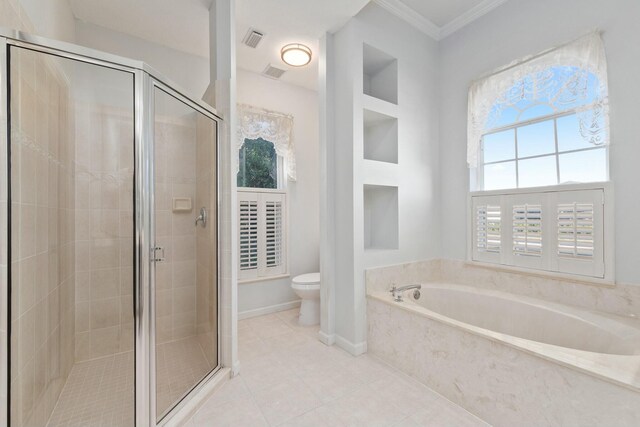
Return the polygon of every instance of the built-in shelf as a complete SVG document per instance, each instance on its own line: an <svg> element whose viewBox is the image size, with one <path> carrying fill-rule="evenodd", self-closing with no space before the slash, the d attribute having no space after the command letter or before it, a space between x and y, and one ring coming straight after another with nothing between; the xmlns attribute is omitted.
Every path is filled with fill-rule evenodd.
<svg viewBox="0 0 640 427"><path fill-rule="evenodd" d="M362 99L363 109L371 111L392 118L398 118L398 105L364 94Z"/></svg>
<svg viewBox="0 0 640 427"><path fill-rule="evenodd" d="M365 43L363 46L363 93L371 96L394 104L398 104L398 80L397 59L386 53Z"/></svg>
<svg viewBox="0 0 640 427"><path fill-rule="evenodd" d="M385 162L364 159L362 165L362 182L366 185L390 186L397 187L398 185L398 179L399 169L397 164Z"/></svg>
<svg viewBox="0 0 640 427"><path fill-rule="evenodd" d="M364 246L365 250L385 250L398 249L398 187L394 186L372 185L366 184L363 186L364 242Z"/></svg>
<svg viewBox="0 0 640 427"><path fill-rule="evenodd" d="M381 112L371 109L365 108L363 111L363 155L364 159L380 161L381 162L398 163L398 122L397 118Z"/></svg>

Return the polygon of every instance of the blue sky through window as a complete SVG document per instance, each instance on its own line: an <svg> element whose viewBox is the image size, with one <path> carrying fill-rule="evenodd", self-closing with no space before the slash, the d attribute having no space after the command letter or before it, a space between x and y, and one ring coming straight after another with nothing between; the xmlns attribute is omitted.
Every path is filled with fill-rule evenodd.
<svg viewBox="0 0 640 427"><path fill-rule="evenodd" d="M600 132L604 127L604 116L594 115L595 123L583 120L582 129L575 109L589 109L598 99L600 89L597 76L582 72L575 67L553 67L535 75L527 77L509 89L493 108L490 123L491 129L506 129L486 134L483 138L483 184L485 190L547 186L567 183L604 181L608 180L606 147L595 145L585 138L591 132Z"/></svg>

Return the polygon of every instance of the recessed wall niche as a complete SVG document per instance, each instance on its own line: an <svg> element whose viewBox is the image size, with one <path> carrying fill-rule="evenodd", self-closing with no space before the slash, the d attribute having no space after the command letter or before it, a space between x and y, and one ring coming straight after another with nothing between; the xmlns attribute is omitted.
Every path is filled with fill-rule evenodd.
<svg viewBox="0 0 640 427"><path fill-rule="evenodd" d="M364 159L398 164L398 119L376 111L364 109L363 114L364 129L363 154Z"/></svg>
<svg viewBox="0 0 640 427"><path fill-rule="evenodd" d="M395 104L399 103L398 102L397 59L365 43L363 46L363 90L364 94Z"/></svg>
<svg viewBox="0 0 640 427"><path fill-rule="evenodd" d="M398 238L398 187L374 185L363 185L364 231L364 249L369 250L382 249L380 250L398 249L399 245Z"/></svg>

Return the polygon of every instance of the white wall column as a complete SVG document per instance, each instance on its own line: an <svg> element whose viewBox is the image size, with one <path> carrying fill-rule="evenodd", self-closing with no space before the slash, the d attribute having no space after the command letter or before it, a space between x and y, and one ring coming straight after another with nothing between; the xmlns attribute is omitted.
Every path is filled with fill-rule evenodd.
<svg viewBox="0 0 640 427"><path fill-rule="evenodd" d="M220 290L222 365L231 368L232 376L236 375L239 371L237 344L237 231L236 210L237 204L235 174L235 157L238 153L235 149L236 131L236 66L235 33L235 0L214 0L210 9L210 60L211 84L205 95L205 100L213 105L224 120L218 134L219 148L219 204L220 228L219 232Z"/></svg>
<svg viewBox="0 0 640 427"><path fill-rule="evenodd" d="M334 75L332 71L333 61L333 35L327 32L320 40L320 48L318 70L320 148L320 256L321 288L321 327L318 338L327 345L333 345L335 341L335 208L334 204L335 182L335 173L333 159L335 135L334 131L335 119L333 113Z"/></svg>

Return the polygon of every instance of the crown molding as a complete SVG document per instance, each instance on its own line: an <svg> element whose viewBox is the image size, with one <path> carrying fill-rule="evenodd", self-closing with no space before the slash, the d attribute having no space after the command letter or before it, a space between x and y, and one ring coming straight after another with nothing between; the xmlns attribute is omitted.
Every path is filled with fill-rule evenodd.
<svg viewBox="0 0 640 427"><path fill-rule="evenodd" d="M450 35L501 5L509 0L485 0L454 19L445 25L440 27L410 7L405 4L400 0L372 0L376 4L412 25L428 36L438 41Z"/></svg>
<svg viewBox="0 0 640 427"><path fill-rule="evenodd" d="M484 1L459 16L440 28L439 33L439 39L442 39L448 36L474 21L501 5L507 2L509 0L484 0Z"/></svg>
<svg viewBox="0 0 640 427"><path fill-rule="evenodd" d="M373 2L400 18L412 25L427 35L436 40L439 39L440 28L431 21L416 11L399 0L373 0Z"/></svg>

